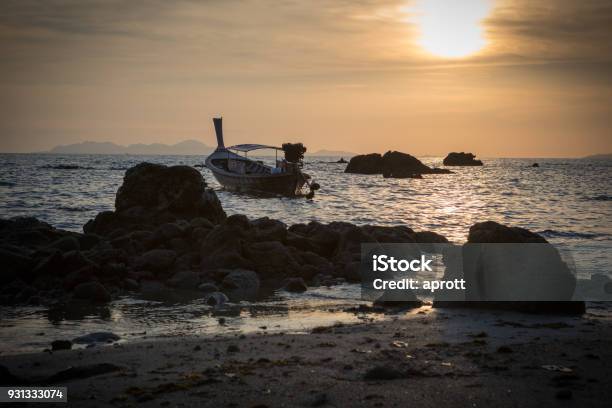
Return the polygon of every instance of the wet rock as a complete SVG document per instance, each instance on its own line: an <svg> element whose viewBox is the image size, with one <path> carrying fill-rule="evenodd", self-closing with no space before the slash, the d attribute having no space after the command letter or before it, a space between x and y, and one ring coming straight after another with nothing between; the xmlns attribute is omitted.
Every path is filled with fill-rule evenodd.
<svg viewBox="0 0 612 408"><path fill-rule="evenodd" d="M9 282L28 271L32 266L33 261L28 257L21 254L4 248L0 248L0 265L2 265L2 270L0 273L0 283L4 284Z"/></svg>
<svg viewBox="0 0 612 408"><path fill-rule="evenodd" d="M461 153L453 152L447 155L443 162L444 166L481 166L483 165L482 161L475 159L475 155L471 153L459 152Z"/></svg>
<svg viewBox="0 0 612 408"><path fill-rule="evenodd" d="M418 231L414 235L415 242L420 243L449 243L448 239L441 235L431 231Z"/></svg>
<svg viewBox="0 0 612 408"><path fill-rule="evenodd" d="M111 300L111 296L104 286L101 283L94 281L91 282L81 283L74 288L73 293L73 297L76 299L87 300L93 302L107 302Z"/></svg>
<svg viewBox="0 0 612 408"><path fill-rule="evenodd" d="M345 170L346 173L371 174L381 174L387 178L420 178L422 174L450 174L451 170L431 168L423 163L415 157L405 153L394 151L388 151L382 156L376 153L356 156L351 159Z"/></svg>
<svg viewBox="0 0 612 408"><path fill-rule="evenodd" d="M286 280L284 285L284 289L289 292L303 292L307 290L308 289L306 284L302 278L290 278Z"/></svg>
<svg viewBox="0 0 612 408"><path fill-rule="evenodd" d="M117 192L114 212L109 211L100 213L83 227L85 232L106 235L115 230L121 228L149 225L158 225L182 219L204 218L214 223L222 222L226 216L214 191L207 186L200 172L190 166L166 166L158 164L140 163L126 171L123 183Z"/></svg>
<svg viewBox="0 0 612 408"><path fill-rule="evenodd" d="M167 272L173 264L177 255L175 251L163 249L154 249L144 253L136 260L135 265L136 268L152 271L157 273L160 272Z"/></svg>
<svg viewBox="0 0 612 408"><path fill-rule="evenodd" d="M530 166L536 168L541 166L538 164L540 163L534 163Z"/></svg>
<svg viewBox="0 0 612 408"><path fill-rule="evenodd" d="M547 241L541 236L526 229L518 227L509 227L493 221L487 221L472 225L469 230L468 241L470 243L547 243Z"/></svg>
<svg viewBox="0 0 612 408"><path fill-rule="evenodd" d="M83 234L78 236L79 246L81 250L89 250L93 248L97 245L102 241L102 237L96 234Z"/></svg>
<svg viewBox="0 0 612 408"><path fill-rule="evenodd" d="M162 283L158 281L154 280L142 280L140 283L140 291L142 298L149 300L173 300L175 296L174 290L168 287Z"/></svg>
<svg viewBox="0 0 612 408"><path fill-rule="evenodd" d="M576 285L575 277L554 246L550 245L542 236L522 228L505 226L495 222L489 221L473 225L470 229L467 243L463 247L463 272L466 283L465 300L469 301L444 302L440 297L433 304L437 307L463 307L514 310L533 313L559 313L582 314L585 309L584 302L571 301ZM484 245L513 243L517 245ZM540 244L538 245L518 245L519 244Z"/></svg>
<svg viewBox="0 0 612 408"><path fill-rule="evenodd" d="M254 300L258 295L260 284L259 278L256 272L250 270L238 269L227 271L227 274L222 281L221 286L230 299L237 301L242 300Z"/></svg>
<svg viewBox="0 0 612 408"><path fill-rule="evenodd" d="M192 289L197 288L200 282L200 277L198 273L191 271L180 271L173 275L167 282L170 286L180 289Z"/></svg>
<svg viewBox="0 0 612 408"><path fill-rule="evenodd" d="M82 379L118 371L122 369L122 367L109 363L96 363L98 364L93 364L81 366L74 366L56 373L42 382L44 384L49 384L62 383L76 379Z"/></svg>
<svg viewBox="0 0 612 408"><path fill-rule="evenodd" d="M68 340L56 340L51 343L51 350L53 351L64 350L68 350L72 348L72 342Z"/></svg>
<svg viewBox="0 0 612 408"><path fill-rule="evenodd" d="M48 245L49 248L57 249L63 252L76 251L80 250L80 245L79 241L76 237L72 236L65 236L55 241Z"/></svg>
<svg viewBox="0 0 612 408"><path fill-rule="evenodd" d="M129 291L138 291L140 287L139 283L135 280L129 278L124 280L124 288Z"/></svg>
<svg viewBox="0 0 612 408"><path fill-rule="evenodd" d="M240 351L239 347L238 346L234 344L230 344L229 346L228 344L227 351L229 353L235 353Z"/></svg>
<svg viewBox="0 0 612 408"><path fill-rule="evenodd" d="M203 283L198 286L198 290L202 291L204 293L216 292L219 290L217 286L213 283L208 282L204 283Z"/></svg>
<svg viewBox="0 0 612 408"><path fill-rule="evenodd" d="M254 240L259 241L277 241L284 242L286 238L287 234L287 226L280 221L271 219L267 217L263 217L252 221L251 224L255 229L255 233Z"/></svg>
<svg viewBox="0 0 612 408"><path fill-rule="evenodd" d="M355 156L351 158L345 170L345 173L370 174L381 174L383 166L382 157L379 153L373 153L372 154L360 155Z"/></svg>
<svg viewBox="0 0 612 408"><path fill-rule="evenodd" d="M452 173L448 170L444 169L433 169L423 163L415 157L405 153L394 151L387 151L382 157L382 173L384 177L401 178L421 178L421 174L445 174Z"/></svg>
<svg viewBox="0 0 612 408"><path fill-rule="evenodd" d="M280 242L276 241L266 241L262 242L250 243L245 252L251 266L256 271L265 279L290 275L292 271L299 271L300 267L292 255L290 250Z"/></svg>
<svg viewBox="0 0 612 408"><path fill-rule="evenodd" d="M347 161L346 161L343 157L341 158L337 161L336 162L336 163L345 164L349 162Z"/></svg>
<svg viewBox="0 0 612 408"><path fill-rule="evenodd" d="M230 300L228 298L224 293L220 292L213 292L208 294L207 294L205 298L205 303L210 306L220 306L224 304Z"/></svg>
<svg viewBox="0 0 612 408"><path fill-rule="evenodd" d="M93 332L86 335L80 336L74 339L73 338L73 343L78 344L108 343L113 342L120 340L119 336L111 332Z"/></svg>
<svg viewBox="0 0 612 408"><path fill-rule="evenodd" d="M179 237L183 234L183 230L175 223L165 223L157 228L154 233L154 239L163 242Z"/></svg>
<svg viewBox="0 0 612 408"><path fill-rule="evenodd" d="M376 366L366 371L364 375L364 380L393 380L403 378L405 377L404 373L396 369L390 367L384 366Z"/></svg>
<svg viewBox="0 0 612 408"><path fill-rule="evenodd" d="M557 399L566 400L572 399L573 395L572 391L567 389L563 389L558 391L555 396Z"/></svg>

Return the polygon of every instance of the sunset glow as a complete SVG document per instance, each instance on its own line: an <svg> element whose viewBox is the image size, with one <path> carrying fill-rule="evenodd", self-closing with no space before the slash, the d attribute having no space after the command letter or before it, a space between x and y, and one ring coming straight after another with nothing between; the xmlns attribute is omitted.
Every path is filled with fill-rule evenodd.
<svg viewBox="0 0 612 408"><path fill-rule="evenodd" d="M451 58L457 58L469 56L479 51L486 45L481 22L488 14L491 8L491 3L487 0L454 1L450 0L421 0L418 4L416 9L418 14L417 19L420 33L419 44L426 51L437 56Z"/></svg>

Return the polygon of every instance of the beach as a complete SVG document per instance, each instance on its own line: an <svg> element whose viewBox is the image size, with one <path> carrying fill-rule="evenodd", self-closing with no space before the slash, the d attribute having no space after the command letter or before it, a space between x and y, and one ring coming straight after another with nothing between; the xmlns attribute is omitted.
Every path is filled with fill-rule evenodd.
<svg viewBox="0 0 612 408"><path fill-rule="evenodd" d="M395 313L390 321L320 327L305 333L267 333L267 327L248 335L180 336L98 346L90 348L0 357L0 364L16 377L39 384L70 367L77 378L71 378L71 371L63 372L57 385L67 386L69 404L80 407L179 406L243 407L344 406L388 407L412 405L421 406L498 406L502 407L605 406L612 396L610 360L611 356L612 314L607 304L592 304L584 316L541 316L507 312L448 310L433 309L429 306Z"/></svg>

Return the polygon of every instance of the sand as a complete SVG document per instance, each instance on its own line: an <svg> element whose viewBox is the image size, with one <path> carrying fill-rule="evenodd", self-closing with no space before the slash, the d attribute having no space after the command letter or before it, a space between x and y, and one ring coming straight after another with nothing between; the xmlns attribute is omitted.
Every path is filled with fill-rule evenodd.
<svg viewBox="0 0 612 408"><path fill-rule="evenodd" d="M0 363L14 375L39 384L45 381L67 386L69 406L88 407L108 406L262 407L327 406L399 407L416 406L490 407L609 406L612 399L612 314L608 305L591 304L586 314L579 317L530 315L507 312L439 310L426 306L413 311L399 313L390 321L318 328L309 333L269 333L265 330L247 336L158 338L87 349L0 356ZM57 375L70 366L74 369Z"/></svg>

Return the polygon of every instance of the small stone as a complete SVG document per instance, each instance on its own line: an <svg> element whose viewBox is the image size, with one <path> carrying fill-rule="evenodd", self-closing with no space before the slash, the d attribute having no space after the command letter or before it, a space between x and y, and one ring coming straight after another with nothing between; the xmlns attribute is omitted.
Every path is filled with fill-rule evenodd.
<svg viewBox="0 0 612 408"><path fill-rule="evenodd" d="M231 344L229 346L228 344L227 351L229 353L235 353L240 351L239 347L237 345Z"/></svg>
<svg viewBox="0 0 612 408"><path fill-rule="evenodd" d="M571 390L563 389L565 390L561 390L556 393L556 398L558 399L567 400L572 399L573 395L572 391Z"/></svg>
<svg viewBox="0 0 612 408"><path fill-rule="evenodd" d="M72 345L72 342L68 340L56 340L51 343L51 350L54 351L63 350L67 350L71 349Z"/></svg>

